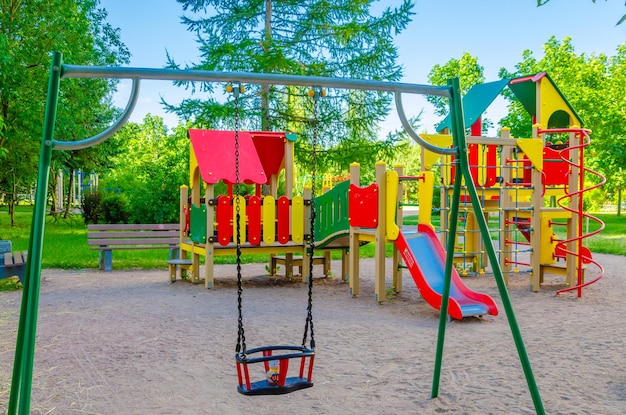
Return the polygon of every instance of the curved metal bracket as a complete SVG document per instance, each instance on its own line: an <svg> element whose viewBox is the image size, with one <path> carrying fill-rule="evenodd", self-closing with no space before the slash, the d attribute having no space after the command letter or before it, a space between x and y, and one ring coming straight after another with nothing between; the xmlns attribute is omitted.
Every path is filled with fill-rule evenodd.
<svg viewBox="0 0 626 415"><path fill-rule="evenodd" d="M115 122L105 130L98 134L88 138L77 141L61 141L53 140L53 149L58 150L77 150L90 147L106 140L119 130L126 122L132 113L136 104L139 94L140 78L132 78L132 87L130 96L125 109Z"/></svg>
<svg viewBox="0 0 626 415"><path fill-rule="evenodd" d="M395 102L398 115L403 126L406 131L410 137L420 145L428 150L438 154L453 155L457 154L458 150L458 147L450 148L445 148L439 147L429 143L417 134L410 124L404 112L402 102L401 92L397 91L396 90L395 94Z"/></svg>

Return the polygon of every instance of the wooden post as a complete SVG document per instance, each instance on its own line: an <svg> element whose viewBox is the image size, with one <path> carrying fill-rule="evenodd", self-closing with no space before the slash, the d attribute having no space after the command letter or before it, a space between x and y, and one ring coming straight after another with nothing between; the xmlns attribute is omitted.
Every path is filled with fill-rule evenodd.
<svg viewBox="0 0 626 415"><path fill-rule="evenodd" d="M215 263L214 258L215 253L214 243L209 238L213 236L215 229L214 230L215 207L209 203L215 197L214 186L213 184L207 184L205 195L205 203L207 215L206 218L207 239L205 243L205 289L213 288L214 282L214 267ZM200 255L195 254L195 250L194 252L192 266L192 275L199 275L199 263Z"/></svg>
<svg viewBox="0 0 626 415"><path fill-rule="evenodd" d="M179 245L180 247L186 240L185 228L187 221L187 217L190 213L189 211L190 207L188 201L189 188L185 185L181 185L179 190L180 194L180 201L179 212L180 210L179 221L180 231L179 236L180 240ZM179 259L187 259L187 251L182 250L181 251L179 247Z"/></svg>
<svg viewBox="0 0 626 415"><path fill-rule="evenodd" d="M353 296L359 296L359 267L360 245L358 235L358 229L350 225L349 254L349 265L348 265L350 293ZM350 166L350 183L359 186L360 184L360 167L359 163L352 163Z"/></svg>
<svg viewBox="0 0 626 415"><path fill-rule="evenodd" d="M570 167L567 192L573 195L569 199L568 207L577 213L567 220L567 239L572 241L567 244L567 250L571 252L575 252L579 255L582 253L578 251L578 243L575 239L582 233L582 229L578 229L578 215L582 215L583 211L579 211L579 195L574 193L579 192L579 175L584 173L577 166L580 162L580 153L581 149L576 149L566 153L573 164ZM566 255L566 285L570 287L578 284L578 270L577 272L578 258L574 255ZM569 133L569 148L580 145L580 136L575 133Z"/></svg>
<svg viewBox="0 0 626 415"><path fill-rule="evenodd" d="M302 258L302 281L307 283L310 276L310 258L308 254L308 241L304 239L303 243ZM313 233L315 230L310 228L311 220L311 205L306 205L304 212L304 225L305 233ZM303 196L305 200L310 200L312 195L312 189L309 187L305 187L303 191ZM286 258L285 265L287 268L287 255L294 256L291 254L286 254Z"/></svg>
<svg viewBox="0 0 626 415"><path fill-rule="evenodd" d="M400 253L394 243L393 256L393 272L392 281L395 293L401 292L403 288L402 283L402 259ZM403 223L403 210L400 204L404 191L404 184L400 181L399 183L396 201L396 209L395 216L398 226L402 231ZM400 177L403 175L403 165L395 165L394 169Z"/></svg>
<svg viewBox="0 0 626 415"><path fill-rule="evenodd" d="M538 251L541 247L541 212L544 204L543 193L543 184L541 179L542 173L533 166L531 175L532 201L532 208L531 221L530 225L532 230L530 233L530 244L531 248L530 259L531 268L530 287L532 291L536 292L540 291L541 269L541 257ZM539 125L534 125L532 129L532 137L538 137L538 131Z"/></svg>
<svg viewBox="0 0 626 415"><path fill-rule="evenodd" d="M507 164L507 160L512 158L513 148L514 148L512 143L503 144L500 159L500 174L502 181L500 188L499 230L499 261L503 274L505 284L508 284L508 278L511 268L507 261L508 255L505 251L507 250L506 239L513 234L514 227L510 222L515 215L515 206L509 192L506 187L506 183L511 183L512 179L511 169ZM503 140L510 141L510 129L504 126L501 131L500 136Z"/></svg>

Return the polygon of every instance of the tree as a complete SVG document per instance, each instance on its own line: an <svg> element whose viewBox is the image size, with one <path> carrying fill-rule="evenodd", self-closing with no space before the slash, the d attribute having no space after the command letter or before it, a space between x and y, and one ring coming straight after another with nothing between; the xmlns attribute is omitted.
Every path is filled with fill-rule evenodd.
<svg viewBox="0 0 626 415"><path fill-rule="evenodd" d="M37 161L47 86L50 52L54 50L62 51L66 59L74 64L115 65L128 62L129 53L119 38L119 31L106 23L106 11L98 8L99 0L34 0L27 2L20 0L0 0L0 182L1 190L7 194L11 215L21 190L34 184L37 173ZM63 92L60 98L57 119L57 137L66 140L81 139L101 130L103 125L108 124L114 115L113 105L107 98L115 85L113 81L101 80L72 79L63 81ZM55 153L55 162L63 168L79 168L94 158L95 151L82 150L71 154Z"/></svg>
<svg viewBox="0 0 626 415"><path fill-rule="evenodd" d="M376 80L400 80L402 72L397 62L397 53L392 37L401 32L410 21L413 5L410 0L403 0L397 8L386 7L378 17L371 14L373 0L352 1L348 0L298 0L274 1L178 0L186 13L181 21L197 35L203 62L190 66L195 69L362 78ZM375 152L371 151L378 139L378 124L389 113L390 95L377 92L333 90L319 103L320 149L324 155L320 160L320 170L339 164L347 170L349 161L374 162ZM250 129L289 130L298 133L301 139L296 146L296 158L300 165L308 165L310 160L312 129L312 101L303 87L261 86L252 85L240 100L242 127ZM184 119L191 119L195 126L233 128L233 109L232 100L223 106L216 98L186 99L181 105L167 107ZM215 93L213 85L183 83L194 92ZM178 64L168 58L168 67L179 68ZM340 151L329 151L336 146L342 147Z"/></svg>
<svg viewBox="0 0 626 415"><path fill-rule="evenodd" d="M626 56L626 43L618 47L616 56L576 54L570 38L566 37L562 42L553 37L544 45L544 55L542 59L536 59L530 50L523 51L521 62L517 64L514 71L510 72L503 68L499 72L500 78L508 78L543 72L548 72L570 104L574 107L588 129L592 129L591 144L587 151L586 165L598 170L607 177L606 190L611 191L623 187L623 172L618 168L626 164L626 154L620 146L626 134L626 115L624 111L626 100L623 93L626 82L624 76ZM512 135L518 137L529 137L531 133L531 123L530 118L520 103L509 96L511 100L509 107L509 114L501 123L510 127Z"/></svg>
<svg viewBox="0 0 626 415"><path fill-rule="evenodd" d="M539 7L549 2L551 0L537 0L537 6ZM619 25L625 21L626 21L626 14L624 14L619 20L616 24L616 26ZM596 4L596 0L592 0L594 4L595 2ZM626 3L625 4L626 6Z"/></svg>
<svg viewBox="0 0 626 415"><path fill-rule="evenodd" d="M116 134L116 138L124 143L124 150L110 159L114 167L101 179L102 186L117 189L129 200L129 221L137 223L169 223L178 221L179 209L179 187L189 182L188 162L189 158L189 143L185 126L180 125L170 134L162 118L148 114L140 124L129 122Z"/></svg>
<svg viewBox="0 0 626 415"><path fill-rule="evenodd" d="M479 59L466 52L458 60L453 58L443 65L435 64L428 75L428 81L434 85L446 85L447 81L452 78L458 77L460 82L461 94L465 95L473 85L485 82L484 71L484 67L478 64ZM435 106L435 114L443 117L448 114L449 106L447 98L436 96L428 96L426 100Z"/></svg>

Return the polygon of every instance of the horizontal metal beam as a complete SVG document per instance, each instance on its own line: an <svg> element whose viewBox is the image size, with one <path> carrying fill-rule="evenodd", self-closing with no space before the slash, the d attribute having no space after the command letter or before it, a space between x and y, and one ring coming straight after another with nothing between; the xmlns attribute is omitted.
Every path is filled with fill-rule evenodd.
<svg viewBox="0 0 626 415"><path fill-rule="evenodd" d="M90 66L81 66L64 64L61 68L61 78L99 78L160 80L173 81L185 81L238 83L284 85L379 91L397 92L447 97L451 95L449 86L436 86L383 81L345 78L338 78L276 74L270 74L246 72L223 72L217 71L146 68Z"/></svg>

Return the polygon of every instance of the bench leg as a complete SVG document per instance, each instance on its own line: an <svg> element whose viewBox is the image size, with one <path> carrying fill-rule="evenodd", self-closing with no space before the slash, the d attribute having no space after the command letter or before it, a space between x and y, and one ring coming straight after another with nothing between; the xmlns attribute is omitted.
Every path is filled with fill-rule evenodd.
<svg viewBox="0 0 626 415"><path fill-rule="evenodd" d="M176 280L177 268L175 264L168 264L170 281L173 282L177 281Z"/></svg>
<svg viewBox="0 0 626 415"><path fill-rule="evenodd" d="M99 256L99 269L104 271L107 272L111 272L112 270L112 251L110 250L101 250Z"/></svg>

